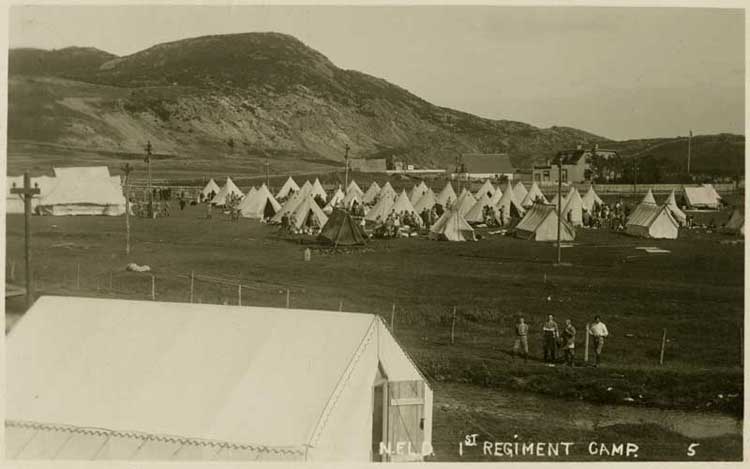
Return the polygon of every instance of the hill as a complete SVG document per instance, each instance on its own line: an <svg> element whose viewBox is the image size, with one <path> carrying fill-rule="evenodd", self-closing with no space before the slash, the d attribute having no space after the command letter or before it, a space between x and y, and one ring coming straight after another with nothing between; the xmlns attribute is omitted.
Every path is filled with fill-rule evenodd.
<svg viewBox="0 0 750 469"><path fill-rule="evenodd" d="M562 148L581 143L609 142L604 138L569 127L538 128L521 122L486 119L431 104L400 87L359 72L338 68L323 55L290 36L276 33L248 33L187 39L158 45L122 58L94 49L71 48L54 51L15 49L9 52L9 138L12 150L14 142L32 142L107 152L141 152L146 140L151 140L157 152L172 154L187 160L235 158L255 165L260 158L289 158L335 162L343 160L343 147L348 144L354 157L397 155L408 162L439 167L452 167L458 152L508 152L519 166L530 166L533 160L546 157Z"/></svg>

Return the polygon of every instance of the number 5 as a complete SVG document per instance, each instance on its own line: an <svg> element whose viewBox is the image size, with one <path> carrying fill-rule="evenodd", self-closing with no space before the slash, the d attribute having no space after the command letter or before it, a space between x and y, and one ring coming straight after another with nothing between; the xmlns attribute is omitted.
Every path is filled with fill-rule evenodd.
<svg viewBox="0 0 750 469"><path fill-rule="evenodd" d="M689 445L687 452L687 456L692 457L696 454L696 452L694 448L696 448L701 445L697 443L693 443Z"/></svg>

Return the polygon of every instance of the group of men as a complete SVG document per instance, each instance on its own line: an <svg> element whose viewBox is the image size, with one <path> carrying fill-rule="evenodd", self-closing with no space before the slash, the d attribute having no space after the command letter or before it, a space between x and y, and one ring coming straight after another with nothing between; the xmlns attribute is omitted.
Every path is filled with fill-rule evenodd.
<svg viewBox="0 0 750 469"><path fill-rule="evenodd" d="M543 354L544 361L549 366L554 366L558 361L558 351L562 351L562 359L564 363L571 367L575 366L576 329L570 319L566 319L564 328L561 330L553 315L549 314L542 326ZM608 335L607 327L601 320L599 316L595 316L593 323L589 324L587 333L593 337L594 360L595 367L600 364L605 339ZM523 317L519 317L515 326L515 339L513 349L514 356L522 356L524 360L528 359L529 349L528 344L529 326Z"/></svg>
<svg viewBox="0 0 750 469"><path fill-rule="evenodd" d="M614 231L620 231L624 230L628 218L630 214L630 208L625 205L622 201L618 201L612 208L607 204L603 204L595 203L590 214L586 209L583 210L582 221L584 227L599 229L604 229L608 228Z"/></svg>

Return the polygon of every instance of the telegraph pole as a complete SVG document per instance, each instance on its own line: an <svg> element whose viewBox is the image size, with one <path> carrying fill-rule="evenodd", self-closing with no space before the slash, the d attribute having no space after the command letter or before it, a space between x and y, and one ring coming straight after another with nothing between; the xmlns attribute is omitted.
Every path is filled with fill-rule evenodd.
<svg viewBox="0 0 750 469"><path fill-rule="evenodd" d="M149 139L149 141L147 141L145 162L147 163L147 182L148 198L149 202L148 207L148 214L151 219L153 216L153 196L152 187L151 166L152 146Z"/></svg>
<svg viewBox="0 0 750 469"><path fill-rule="evenodd" d="M133 168L128 162L121 168L125 176L123 183L126 202L125 205L126 234L126 254L129 255L130 253L130 227L129 214L130 210L129 193L129 189L128 185L129 175Z"/></svg>
<svg viewBox="0 0 750 469"><path fill-rule="evenodd" d="M557 264L559 265L561 262L561 220L562 216L561 214L562 194L561 196L562 188L562 157L558 153L558 159L557 163L558 167L558 193L557 214L558 218L557 231Z"/></svg>
<svg viewBox="0 0 750 469"><path fill-rule="evenodd" d="M40 194L39 186L31 187L31 183L29 173L25 171L24 176L24 188L16 188L14 184L11 190L11 194L18 194L24 199L25 229L25 257L26 297L27 307L30 308L33 303L33 288L32 279L31 256L31 226L30 228L32 210L31 205L33 195Z"/></svg>
<svg viewBox="0 0 750 469"><path fill-rule="evenodd" d="M348 181L349 165L348 161L349 157L348 158L350 147L347 143L345 146L345 190L348 189Z"/></svg>
<svg viewBox="0 0 750 469"><path fill-rule="evenodd" d="M693 132L692 129L688 135L688 174L690 174L690 159L692 151L693 141Z"/></svg>
<svg viewBox="0 0 750 469"><path fill-rule="evenodd" d="M266 158L265 164L266 180L266 185L269 189L270 191L270 174L269 172L270 164L267 157Z"/></svg>

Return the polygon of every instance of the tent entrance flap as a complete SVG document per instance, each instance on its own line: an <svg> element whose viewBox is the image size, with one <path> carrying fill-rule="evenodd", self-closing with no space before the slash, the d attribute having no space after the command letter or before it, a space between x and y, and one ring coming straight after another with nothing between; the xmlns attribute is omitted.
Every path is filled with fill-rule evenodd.
<svg viewBox="0 0 750 469"><path fill-rule="evenodd" d="M388 382L387 391L387 419L386 452L385 459L392 462L423 461L422 455L424 438L425 382L414 380L412 381L396 381Z"/></svg>

